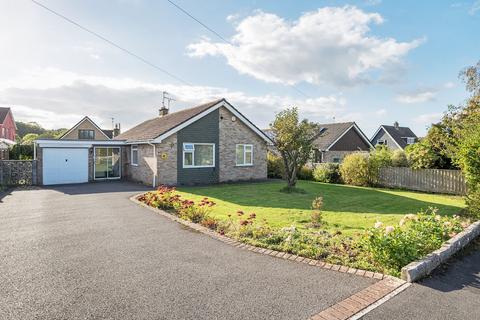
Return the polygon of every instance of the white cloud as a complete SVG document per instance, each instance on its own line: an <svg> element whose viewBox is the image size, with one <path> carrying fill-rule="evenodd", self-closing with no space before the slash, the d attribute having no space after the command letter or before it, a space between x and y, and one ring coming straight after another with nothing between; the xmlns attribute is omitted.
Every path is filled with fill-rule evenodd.
<svg viewBox="0 0 480 320"><path fill-rule="evenodd" d="M432 125L430 124L435 123L436 123L440 121L443 115L442 113L431 113L427 114L422 114L414 118L413 121L418 124Z"/></svg>
<svg viewBox="0 0 480 320"><path fill-rule="evenodd" d="M376 111L375 110L375 115L378 116L383 116L387 114L387 110L385 109L380 109Z"/></svg>
<svg viewBox="0 0 480 320"><path fill-rule="evenodd" d="M49 128L69 127L76 123L82 116L88 115L97 120L98 124L106 128L111 128L111 117L122 124L122 128L126 129L145 120L156 116L162 100L162 91L167 90L178 100L172 104L172 112L177 110L221 97L225 97L236 106L250 119L260 127L267 127L275 113L286 107L295 106L299 108L302 117L306 117L313 121L324 121L336 114L344 113L346 101L343 97L334 95L318 97L310 99L301 99L280 95L249 95L241 91L232 91L225 88L202 86L183 86L168 84L143 82L129 78L116 78L85 75L49 68L25 72L16 77L0 83L0 104L12 107L16 120L25 121L35 121Z"/></svg>
<svg viewBox="0 0 480 320"><path fill-rule="evenodd" d="M381 4L382 2L382 0L365 0L365 5L370 6L376 6Z"/></svg>
<svg viewBox="0 0 480 320"><path fill-rule="evenodd" d="M449 89L454 88L456 86L454 82L447 82L444 84L444 88Z"/></svg>
<svg viewBox="0 0 480 320"><path fill-rule="evenodd" d="M427 90L423 91L420 91L412 93L401 94L396 97L396 100L401 103L409 104L413 104L426 102L434 100L437 94L438 93L434 90Z"/></svg>
<svg viewBox="0 0 480 320"><path fill-rule="evenodd" d="M471 15L475 15L479 10L480 12L480 0L478 0L474 2L470 8L469 13Z"/></svg>
<svg viewBox="0 0 480 320"><path fill-rule="evenodd" d="M370 24L381 24L385 21L379 13L368 13L350 5L343 7L327 7L303 14L297 21L288 21L274 14L266 13L260 11L240 21L236 28L236 33L231 40L231 44L216 42L206 38L187 46L188 54L193 57L223 56L227 59L227 63L242 74L247 74L267 82L293 84L303 81L315 84L329 84L339 86L348 86L373 80L371 71L384 69L401 62L402 58L411 50L420 45L423 40L419 39L408 42L399 42L392 38L382 38L371 35Z"/></svg>

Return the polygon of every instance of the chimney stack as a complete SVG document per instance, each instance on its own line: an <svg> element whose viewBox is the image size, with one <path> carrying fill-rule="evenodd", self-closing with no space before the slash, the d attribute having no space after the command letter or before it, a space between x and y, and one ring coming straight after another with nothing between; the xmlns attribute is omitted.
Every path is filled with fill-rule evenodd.
<svg viewBox="0 0 480 320"><path fill-rule="evenodd" d="M116 123L113 130L113 137L115 137L119 135L120 135L121 131L120 130L120 123Z"/></svg>
<svg viewBox="0 0 480 320"><path fill-rule="evenodd" d="M162 117L168 114L169 110L167 107L163 106L159 109L159 116Z"/></svg>
<svg viewBox="0 0 480 320"><path fill-rule="evenodd" d="M398 130L399 129L399 125L398 121L395 121L394 124L394 128Z"/></svg>

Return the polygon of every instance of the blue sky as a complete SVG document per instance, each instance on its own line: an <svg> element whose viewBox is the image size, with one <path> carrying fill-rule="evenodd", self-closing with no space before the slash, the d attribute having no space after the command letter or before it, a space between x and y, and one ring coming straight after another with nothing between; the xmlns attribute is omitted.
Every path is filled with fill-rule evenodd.
<svg viewBox="0 0 480 320"><path fill-rule="evenodd" d="M389 124L397 121L423 135L430 122L438 120L448 104L459 104L465 99L466 93L457 76L460 69L480 59L480 43L474 30L480 30L480 1L390 1L382 0L342 1L208 1L174 0L181 6L227 39L229 43L225 43L166 1L128 0L106 1L75 1L41 0L38 1L118 43L190 83L185 85L146 65L28 1L0 1L0 104L12 107L17 120L37 122L49 128L69 127L85 115L91 116L103 127L110 128L112 116L126 129L141 121L156 116L164 89L176 98L171 109L177 110L219 97L225 97L260 127L267 127L277 111L289 106L297 106L303 116L318 122L356 121L368 136L381 124Z"/></svg>

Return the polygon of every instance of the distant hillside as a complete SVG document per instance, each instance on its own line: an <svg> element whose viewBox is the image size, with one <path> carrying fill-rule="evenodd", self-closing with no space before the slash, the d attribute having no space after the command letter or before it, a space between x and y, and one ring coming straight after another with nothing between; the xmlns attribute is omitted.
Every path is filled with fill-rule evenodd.
<svg viewBox="0 0 480 320"><path fill-rule="evenodd" d="M38 138L57 138L67 131L67 129L63 128L51 130L48 130L42 127L36 122L30 122L26 123L24 122L16 121L17 131L17 135L19 139L22 139L25 135L29 134L33 134L38 135Z"/></svg>

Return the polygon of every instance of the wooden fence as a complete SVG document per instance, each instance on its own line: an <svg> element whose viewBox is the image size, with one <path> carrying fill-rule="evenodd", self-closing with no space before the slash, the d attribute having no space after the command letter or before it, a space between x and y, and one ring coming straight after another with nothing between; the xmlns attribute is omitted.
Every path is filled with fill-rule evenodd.
<svg viewBox="0 0 480 320"><path fill-rule="evenodd" d="M380 169L379 177L379 184L386 187L397 188L435 193L462 195L466 195L467 189L465 180L460 170L428 169L424 169L414 170L410 168L396 167L388 167Z"/></svg>
<svg viewBox="0 0 480 320"><path fill-rule="evenodd" d="M36 161L32 160L0 160L0 185L13 185L35 185L37 180L36 167Z"/></svg>

